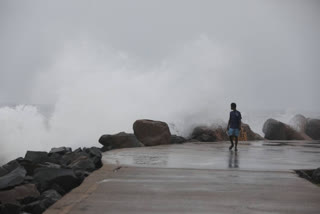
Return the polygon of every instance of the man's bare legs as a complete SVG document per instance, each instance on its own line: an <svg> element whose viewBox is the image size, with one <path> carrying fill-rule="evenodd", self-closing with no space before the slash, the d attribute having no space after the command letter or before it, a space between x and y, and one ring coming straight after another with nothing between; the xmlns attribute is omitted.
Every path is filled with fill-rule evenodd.
<svg viewBox="0 0 320 214"><path fill-rule="evenodd" d="M235 151L239 151L237 149L238 142L238 138L239 137L235 136Z"/></svg>
<svg viewBox="0 0 320 214"><path fill-rule="evenodd" d="M233 140L233 136L230 136L229 138L231 143L231 147L230 145L229 150L233 150L232 149L234 146Z"/></svg>
<svg viewBox="0 0 320 214"><path fill-rule="evenodd" d="M238 137L236 136L230 136L229 138L231 143L231 147L230 145L229 150L233 150L232 149L234 146L233 137L235 137L235 151L239 151L237 150L238 142Z"/></svg>

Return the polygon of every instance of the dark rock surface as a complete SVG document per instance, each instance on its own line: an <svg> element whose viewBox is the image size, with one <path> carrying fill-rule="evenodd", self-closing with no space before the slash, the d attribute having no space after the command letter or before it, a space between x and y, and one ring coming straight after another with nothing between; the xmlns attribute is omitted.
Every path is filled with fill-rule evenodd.
<svg viewBox="0 0 320 214"><path fill-rule="evenodd" d="M49 153L50 154L57 153L61 155L63 155L67 153L72 152L72 149L69 147L59 147L57 148L52 148Z"/></svg>
<svg viewBox="0 0 320 214"><path fill-rule="evenodd" d="M57 191L53 190L48 190L44 192L43 192L39 198L39 200L33 202L28 204L23 207L23 210L29 212L33 214L40 214L42 213L48 208L62 197Z"/></svg>
<svg viewBox="0 0 320 214"><path fill-rule="evenodd" d="M223 128L219 126L210 126L212 127L206 126L199 126L194 128L192 133L190 139L194 139L199 141L202 142L208 142L225 141L229 139L229 138L226 132L226 128Z"/></svg>
<svg viewBox="0 0 320 214"><path fill-rule="evenodd" d="M59 185L61 188L67 192L76 187L82 182L82 179L78 177L75 173L73 169L66 169L60 168L62 169L50 168L39 168L35 170L34 177L34 181L37 185L38 189L42 192L46 190L50 189L53 184Z"/></svg>
<svg viewBox="0 0 320 214"><path fill-rule="evenodd" d="M187 142L187 141L184 137L175 135L171 135L171 138L170 143L173 144L181 144Z"/></svg>
<svg viewBox="0 0 320 214"><path fill-rule="evenodd" d="M265 134L265 138L271 140L306 140L306 137L302 136L304 135L298 132L288 125L276 120L272 119L269 119L264 123L263 128L263 133Z"/></svg>
<svg viewBox="0 0 320 214"><path fill-rule="evenodd" d="M320 119L308 119L305 126L305 133L310 137L315 140L320 140Z"/></svg>
<svg viewBox="0 0 320 214"><path fill-rule="evenodd" d="M108 135L108 134L100 136L99 143L103 145L102 151L106 151L114 149L125 148L139 147L144 146L136 137L134 134L127 133L123 132L120 132L120 133L112 135Z"/></svg>
<svg viewBox="0 0 320 214"><path fill-rule="evenodd" d="M0 213L3 214L20 214L21 210L21 206L17 204L5 203L7 204L0 204Z"/></svg>
<svg viewBox="0 0 320 214"><path fill-rule="evenodd" d="M12 160L14 161L11 161L1 167L0 168L0 177L5 175L12 171L13 170L19 167L20 165L18 161L16 160Z"/></svg>
<svg viewBox="0 0 320 214"><path fill-rule="evenodd" d="M134 134L140 142L146 146L153 146L166 144L170 144L171 138L171 134L167 123L161 121L157 121L149 120L143 119L145 120L137 120L133 125Z"/></svg>
<svg viewBox="0 0 320 214"><path fill-rule="evenodd" d="M23 167L19 166L18 167L12 170L12 171L5 175L0 177L0 190L5 189L7 189L13 187L22 183L23 183L24 180L27 172L26 171Z"/></svg>
<svg viewBox="0 0 320 214"><path fill-rule="evenodd" d="M249 125L244 123L242 123L242 128L241 132L244 132L242 133L244 134L240 133L240 136L245 138L246 139L241 139L241 138L238 140L256 141L254 140L261 140L265 139L258 134L252 131Z"/></svg>
<svg viewBox="0 0 320 214"><path fill-rule="evenodd" d="M290 119L289 125L297 131L303 133L305 132L306 122L307 124L307 118L304 116L300 114L295 115L291 120Z"/></svg>
<svg viewBox="0 0 320 214"><path fill-rule="evenodd" d="M194 141L207 142L228 141L229 137L227 133L226 127L222 126L199 126L194 128L192 133L190 139ZM258 134L252 131L249 125L244 123L243 122L241 127L242 129L239 136L239 140L242 141L247 141L262 140L265 139Z"/></svg>
<svg viewBox="0 0 320 214"><path fill-rule="evenodd" d="M0 191L0 201L2 204L9 203L13 204L17 204L21 201L32 201L39 197L40 195L39 191L37 189L35 184L24 184L26 185L17 186L10 190L2 191Z"/></svg>
<svg viewBox="0 0 320 214"><path fill-rule="evenodd" d="M49 152L28 151L24 158L19 158L8 163L0 167L0 213L8 213L12 214L19 213L42 213L50 206L72 189L78 186L83 180L87 176L93 171L103 166L101 160L102 157L100 149L96 147L78 149L73 152L70 148L64 147L59 148L54 148Z"/></svg>
<svg viewBox="0 0 320 214"><path fill-rule="evenodd" d="M312 179L315 183L320 184L320 168L318 168L315 170L314 171L312 174Z"/></svg>
<svg viewBox="0 0 320 214"><path fill-rule="evenodd" d="M33 163L39 163L50 162L50 159L47 152L35 151L27 151L27 152L24 159L25 160L29 161Z"/></svg>

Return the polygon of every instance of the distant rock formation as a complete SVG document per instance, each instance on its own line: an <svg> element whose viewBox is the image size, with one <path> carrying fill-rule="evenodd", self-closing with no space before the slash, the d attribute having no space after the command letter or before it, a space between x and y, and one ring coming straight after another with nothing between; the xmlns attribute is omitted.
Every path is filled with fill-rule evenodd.
<svg viewBox="0 0 320 214"><path fill-rule="evenodd" d="M320 140L320 119L307 119L307 121L305 127L305 133L313 139L316 140Z"/></svg>
<svg viewBox="0 0 320 214"><path fill-rule="evenodd" d="M220 126L197 126L199 127L195 127L191 135L190 140L194 141L207 142L228 141L229 137L227 133L226 127ZM252 131L249 125L244 123L242 123L242 128L239 136L239 140L242 141L246 141L263 140L263 138L258 134Z"/></svg>
<svg viewBox="0 0 320 214"><path fill-rule="evenodd" d="M100 136L99 143L103 145L103 147L101 150L102 152L114 149L125 148L140 147L144 146L136 137L134 134L129 134L124 132L120 132L120 133L112 135L108 135L108 134Z"/></svg>
<svg viewBox="0 0 320 214"><path fill-rule="evenodd" d="M302 115L299 114L295 116L290 120L290 125L296 130L304 135L310 140L320 140L320 119L317 119L307 118Z"/></svg>
<svg viewBox="0 0 320 214"><path fill-rule="evenodd" d="M145 120L138 120L134 122L133 127L134 133L137 138L140 142L146 146L153 146L166 144L170 144L171 140L171 134L167 123L160 121L149 120L143 119Z"/></svg>
<svg viewBox="0 0 320 214"><path fill-rule="evenodd" d="M250 141L263 140L264 138L258 134L252 131L249 125L244 123L242 123L242 131L241 129L239 140L242 141Z"/></svg>
<svg viewBox="0 0 320 214"><path fill-rule="evenodd" d="M297 131L288 125L274 119L269 119L264 123L263 128L263 130L262 130L265 135L265 138L269 140L308 140L309 138L301 133Z"/></svg>
<svg viewBox="0 0 320 214"><path fill-rule="evenodd" d="M192 138L192 141L208 142L225 141L229 139L229 138L226 132L226 128L222 128L221 126L198 126L194 128L190 137L191 140Z"/></svg>
<svg viewBox="0 0 320 214"><path fill-rule="evenodd" d="M295 115L291 120L290 119L289 125L297 131L303 133L305 132L306 122L307 124L307 118L300 114Z"/></svg>
<svg viewBox="0 0 320 214"><path fill-rule="evenodd" d="M185 137L175 135L171 135L170 145L171 144L181 144L187 142L187 139L183 138Z"/></svg>

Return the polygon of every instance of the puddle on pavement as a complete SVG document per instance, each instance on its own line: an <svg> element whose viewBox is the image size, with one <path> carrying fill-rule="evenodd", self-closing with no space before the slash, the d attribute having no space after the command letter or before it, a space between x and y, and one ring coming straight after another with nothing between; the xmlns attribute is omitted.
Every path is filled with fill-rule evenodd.
<svg viewBox="0 0 320 214"><path fill-rule="evenodd" d="M288 143L280 142L279 142L275 142L271 143L264 143L263 146L293 146L289 144Z"/></svg>

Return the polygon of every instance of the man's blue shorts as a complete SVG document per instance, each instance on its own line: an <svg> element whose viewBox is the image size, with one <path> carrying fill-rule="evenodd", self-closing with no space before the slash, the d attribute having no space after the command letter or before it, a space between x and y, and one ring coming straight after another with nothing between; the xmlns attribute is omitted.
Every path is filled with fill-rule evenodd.
<svg viewBox="0 0 320 214"><path fill-rule="evenodd" d="M239 136L240 130L238 129L229 128L228 133L229 136L234 136L238 137Z"/></svg>

